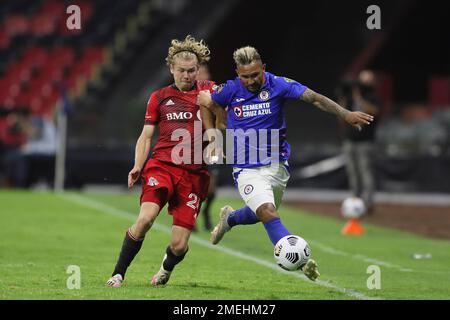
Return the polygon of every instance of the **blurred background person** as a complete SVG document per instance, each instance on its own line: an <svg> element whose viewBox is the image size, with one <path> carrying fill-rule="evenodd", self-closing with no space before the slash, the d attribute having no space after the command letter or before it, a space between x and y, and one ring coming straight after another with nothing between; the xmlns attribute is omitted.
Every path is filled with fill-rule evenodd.
<svg viewBox="0 0 450 320"><path fill-rule="evenodd" d="M45 182L47 188L52 188L54 179L55 165L55 160L57 141L57 136L55 124L53 120L50 116L38 116L36 115L31 117L28 132L27 142L23 147L23 154L25 155L27 164L27 172L26 187L30 187L34 184L42 181Z"/></svg>
<svg viewBox="0 0 450 320"><path fill-rule="evenodd" d="M346 169L350 188L352 192L353 196L362 198L365 204L367 213L373 213L374 207L374 203L375 181L373 163L376 129L378 121L377 116L370 126L365 126L359 131L342 125L343 137L343 150L346 156ZM369 70L362 70L356 81L347 80L342 83L338 89L338 102L342 105L353 111L362 111L376 117L379 113L380 105L380 101L376 94L375 90L376 80L374 72Z"/></svg>
<svg viewBox="0 0 450 320"><path fill-rule="evenodd" d="M197 78L200 80L211 80L211 74L209 68L207 64L201 64L199 68L199 73Z"/></svg>
<svg viewBox="0 0 450 320"><path fill-rule="evenodd" d="M22 188L26 187L27 173L27 163L25 155L23 151L23 147L26 142L29 128L28 119L28 111L21 109L10 111L6 116L0 118L0 143L1 147L0 158L0 168L2 168L4 179L4 183L5 187Z"/></svg>

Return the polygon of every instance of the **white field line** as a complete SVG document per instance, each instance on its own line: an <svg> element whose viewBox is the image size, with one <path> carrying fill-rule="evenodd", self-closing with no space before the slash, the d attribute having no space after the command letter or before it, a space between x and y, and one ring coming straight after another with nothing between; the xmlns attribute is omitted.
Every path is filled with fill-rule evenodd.
<svg viewBox="0 0 450 320"><path fill-rule="evenodd" d="M251 261L257 264L287 275L297 277L306 282L316 284L323 287L329 288L348 296L361 300L379 300L380 298L369 297L362 293L355 290L343 288L325 281L318 280L314 282L312 282L302 274L294 272L290 272L283 270L271 262L251 256L246 253L240 252L234 249L230 249L219 245L212 245L207 241L195 235L191 235L190 240L202 246L245 260ZM135 221L137 216L136 215L126 211L118 209L104 203L93 200L84 196L72 194L62 193L60 197L66 200L77 204L86 207L99 211L105 214L127 219L131 221ZM171 235L171 228L154 222L152 228Z"/></svg>
<svg viewBox="0 0 450 320"><path fill-rule="evenodd" d="M414 270L402 267L403 266L396 265L389 262L383 261L376 259L371 258L360 254L353 254L338 250L323 244L314 240L308 240L308 242L312 244L316 248L322 251L330 254L343 256L358 260L362 260L362 261L393 269L398 269L403 272L413 272Z"/></svg>

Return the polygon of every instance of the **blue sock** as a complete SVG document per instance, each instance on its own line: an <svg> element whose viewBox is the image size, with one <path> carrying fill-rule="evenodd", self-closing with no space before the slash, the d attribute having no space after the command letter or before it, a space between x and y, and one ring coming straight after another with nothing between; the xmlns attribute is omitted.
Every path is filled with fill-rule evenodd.
<svg viewBox="0 0 450 320"><path fill-rule="evenodd" d="M254 212L247 206L232 212L228 217L227 222L230 227L232 227L236 225L243 225L254 224L258 222L259 222L259 220Z"/></svg>
<svg viewBox="0 0 450 320"><path fill-rule="evenodd" d="M285 228L280 219L281 218L276 218L264 224L264 226L268 235L270 239L274 245L282 238L285 236L290 235L290 232Z"/></svg>

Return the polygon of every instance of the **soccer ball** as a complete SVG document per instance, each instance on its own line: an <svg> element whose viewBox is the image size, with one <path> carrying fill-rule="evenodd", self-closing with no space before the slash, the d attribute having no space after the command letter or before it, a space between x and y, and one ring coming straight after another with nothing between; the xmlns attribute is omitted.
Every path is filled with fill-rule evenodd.
<svg viewBox="0 0 450 320"><path fill-rule="evenodd" d="M298 236L294 235L289 235L280 239L277 243L274 248L274 257L278 265L285 270L292 271L300 269L306 264L309 259L311 255L309 246L307 242L302 238Z"/></svg>
<svg viewBox="0 0 450 320"><path fill-rule="evenodd" d="M342 204L341 209L342 215L346 218L358 218L362 216L365 212L365 205L362 199L357 197L352 197L345 199Z"/></svg>

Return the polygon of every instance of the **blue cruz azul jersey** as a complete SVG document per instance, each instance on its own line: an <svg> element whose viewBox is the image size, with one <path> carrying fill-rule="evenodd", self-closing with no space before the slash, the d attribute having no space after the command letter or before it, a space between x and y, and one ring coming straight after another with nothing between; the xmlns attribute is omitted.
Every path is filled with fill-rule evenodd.
<svg viewBox="0 0 450 320"><path fill-rule="evenodd" d="M252 93L244 87L238 77L215 88L211 96L214 102L227 109L227 158L231 155L228 149L232 146L234 153L233 166L239 168L253 168L268 165L276 161L282 162L288 160L290 153L290 146L286 139L286 126L283 108L286 99L299 99L307 87L291 79L274 75L268 72L264 72L264 83L258 92ZM229 141L231 132L233 136L232 144Z"/></svg>

